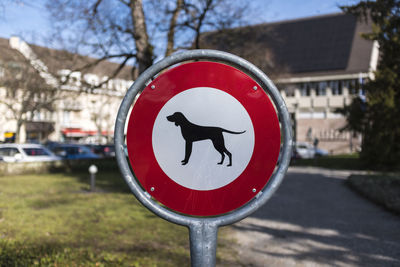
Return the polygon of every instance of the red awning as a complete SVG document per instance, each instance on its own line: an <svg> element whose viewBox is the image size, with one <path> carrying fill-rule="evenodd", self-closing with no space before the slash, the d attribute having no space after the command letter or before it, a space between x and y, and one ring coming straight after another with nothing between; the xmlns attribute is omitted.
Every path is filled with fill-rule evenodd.
<svg viewBox="0 0 400 267"><path fill-rule="evenodd" d="M65 128L61 131L65 136L70 137L79 137L94 136L98 135L98 131L94 130L83 130L80 128ZM101 134L102 135L104 136L113 135L113 131L102 131Z"/></svg>

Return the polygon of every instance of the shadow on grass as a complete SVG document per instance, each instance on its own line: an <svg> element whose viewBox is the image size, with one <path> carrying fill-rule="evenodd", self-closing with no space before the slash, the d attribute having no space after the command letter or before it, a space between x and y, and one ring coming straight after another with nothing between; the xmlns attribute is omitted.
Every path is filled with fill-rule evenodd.
<svg viewBox="0 0 400 267"><path fill-rule="evenodd" d="M25 243L0 240L0 266L31 266L35 265L44 266L97 266L101 265L112 266L187 266L190 261L189 256L179 252L173 252L166 247L154 246L150 243L121 246L116 248L104 247L91 247L84 244L67 244L54 241L47 241L32 243L25 242ZM154 251L157 250L157 259L154 258Z"/></svg>
<svg viewBox="0 0 400 267"><path fill-rule="evenodd" d="M52 196L54 197L47 196L46 198L34 201L30 206L34 209L38 210L41 209L45 209L56 206L60 206L73 203L75 199L71 198L66 198L63 196Z"/></svg>
<svg viewBox="0 0 400 267"><path fill-rule="evenodd" d="M125 181L119 172L120 171L104 171L96 174L95 183L95 192L108 192L127 193L131 193L130 189ZM76 173L71 173L71 175L75 177L82 183L87 185L82 188L83 192L84 191L90 192L90 173L78 172Z"/></svg>
<svg viewBox="0 0 400 267"><path fill-rule="evenodd" d="M90 192L90 175L88 170L91 165L95 165L99 170L95 176L95 185L96 189L95 192L114 192L129 193L131 192L128 186L122 176L119 169L115 158L110 158L108 159L84 160L72 160L65 162L66 167L63 171L69 174L69 175L77 178L80 183L87 184L87 186L82 187L82 191ZM56 172L60 172L58 169Z"/></svg>

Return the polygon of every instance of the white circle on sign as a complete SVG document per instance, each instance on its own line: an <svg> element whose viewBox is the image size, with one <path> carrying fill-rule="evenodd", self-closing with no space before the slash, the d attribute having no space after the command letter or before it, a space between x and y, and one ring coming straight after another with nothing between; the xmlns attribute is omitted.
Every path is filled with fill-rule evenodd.
<svg viewBox="0 0 400 267"><path fill-rule="evenodd" d="M166 175L181 186L195 190L213 190L224 186L235 180L246 168L252 156L255 142L253 125L250 117L243 105L235 98L222 90L208 87L196 87L184 91L174 96L162 107L155 120L152 133L152 144L155 157L159 165ZM228 154L224 151L224 159L221 165L222 154L216 150L214 144L221 131L216 128L205 130L205 135L202 127L218 127L236 133L222 132L224 148L232 154L231 166L227 166L230 162ZM188 161L184 166L182 162L185 158L187 141L183 137L182 131L190 131L192 137L186 139L201 139L192 143L192 151ZM179 112L191 123L180 123L176 125L174 121L169 121L167 117ZM194 125L194 129L188 129Z"/></svg>

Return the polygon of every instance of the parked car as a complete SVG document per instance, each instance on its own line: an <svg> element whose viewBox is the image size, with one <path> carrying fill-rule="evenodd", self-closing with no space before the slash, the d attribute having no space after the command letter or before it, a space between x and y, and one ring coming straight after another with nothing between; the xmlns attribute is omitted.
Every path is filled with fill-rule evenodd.
<svg viewBox="0 0 400 267"><path fill-rule="evenodd" d="M54 154L63 158L64 159L72 160L77 159L96 159L100 158L99 156L95 154L87 147L83 145L73 144L53 144L50 149L52 150Z"/></svg>
<svg viewBox="0 0 400 267"><path fill-rule="evenodd" d="M104 158L115 157L115 148L113 144L103 145L99 145L92 144L88 145L85 145L90 148L92 152L99 156Z"/></svg>
<svg viewBox="0 0 400 267"><path fill-rule="evenodd" d="M329 155L329 152L323 149L317 148L315 150L315 157L318 157L325 156Z"/></svg>
<svg viewBox="0 0 400 267"><path fill-rule="evenodd" d="M61 158L55 155L50 151L43 146L38 144L15 144L10 143L6 144L0 144L0 158L5 162L23 162L46 161L52 161L61 160Z"/></svg>
<svg viewBox="0 0 400 267"><path fill-rule="evenodd" d="M51 141L48 141L42 144L49 150L52 150L53 148L53 147L63 144L63 143Z"/></svg>
<svg viewBox="0 0 400 267"><path fill-rule="evenodd" d="M297 158L303 159L307 159L314 158L315 154L315 151L314 146L306 142L296 142L294 146L294 149L292 157Z"/></svg>

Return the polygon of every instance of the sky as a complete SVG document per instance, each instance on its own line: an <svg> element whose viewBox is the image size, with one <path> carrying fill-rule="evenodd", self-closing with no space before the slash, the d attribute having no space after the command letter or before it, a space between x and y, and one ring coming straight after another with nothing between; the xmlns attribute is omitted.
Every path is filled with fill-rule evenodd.
<svg viewBox="0 0 400 267"><path fill-rule="evenodd" d="M51 30L51 26L48 21L48 15L44 4L47 0L24 1L16 0L2 1L7 3L0 11L0 37L7 38L11 36L16 35L21 37L28 42L43 45L43 40L47 33ZM340 12L339 5L353 4L359 1L355 0L253 0L252 2L256 11L252 17L250 23L254 24L306 17L332 13Z"/></svg>

